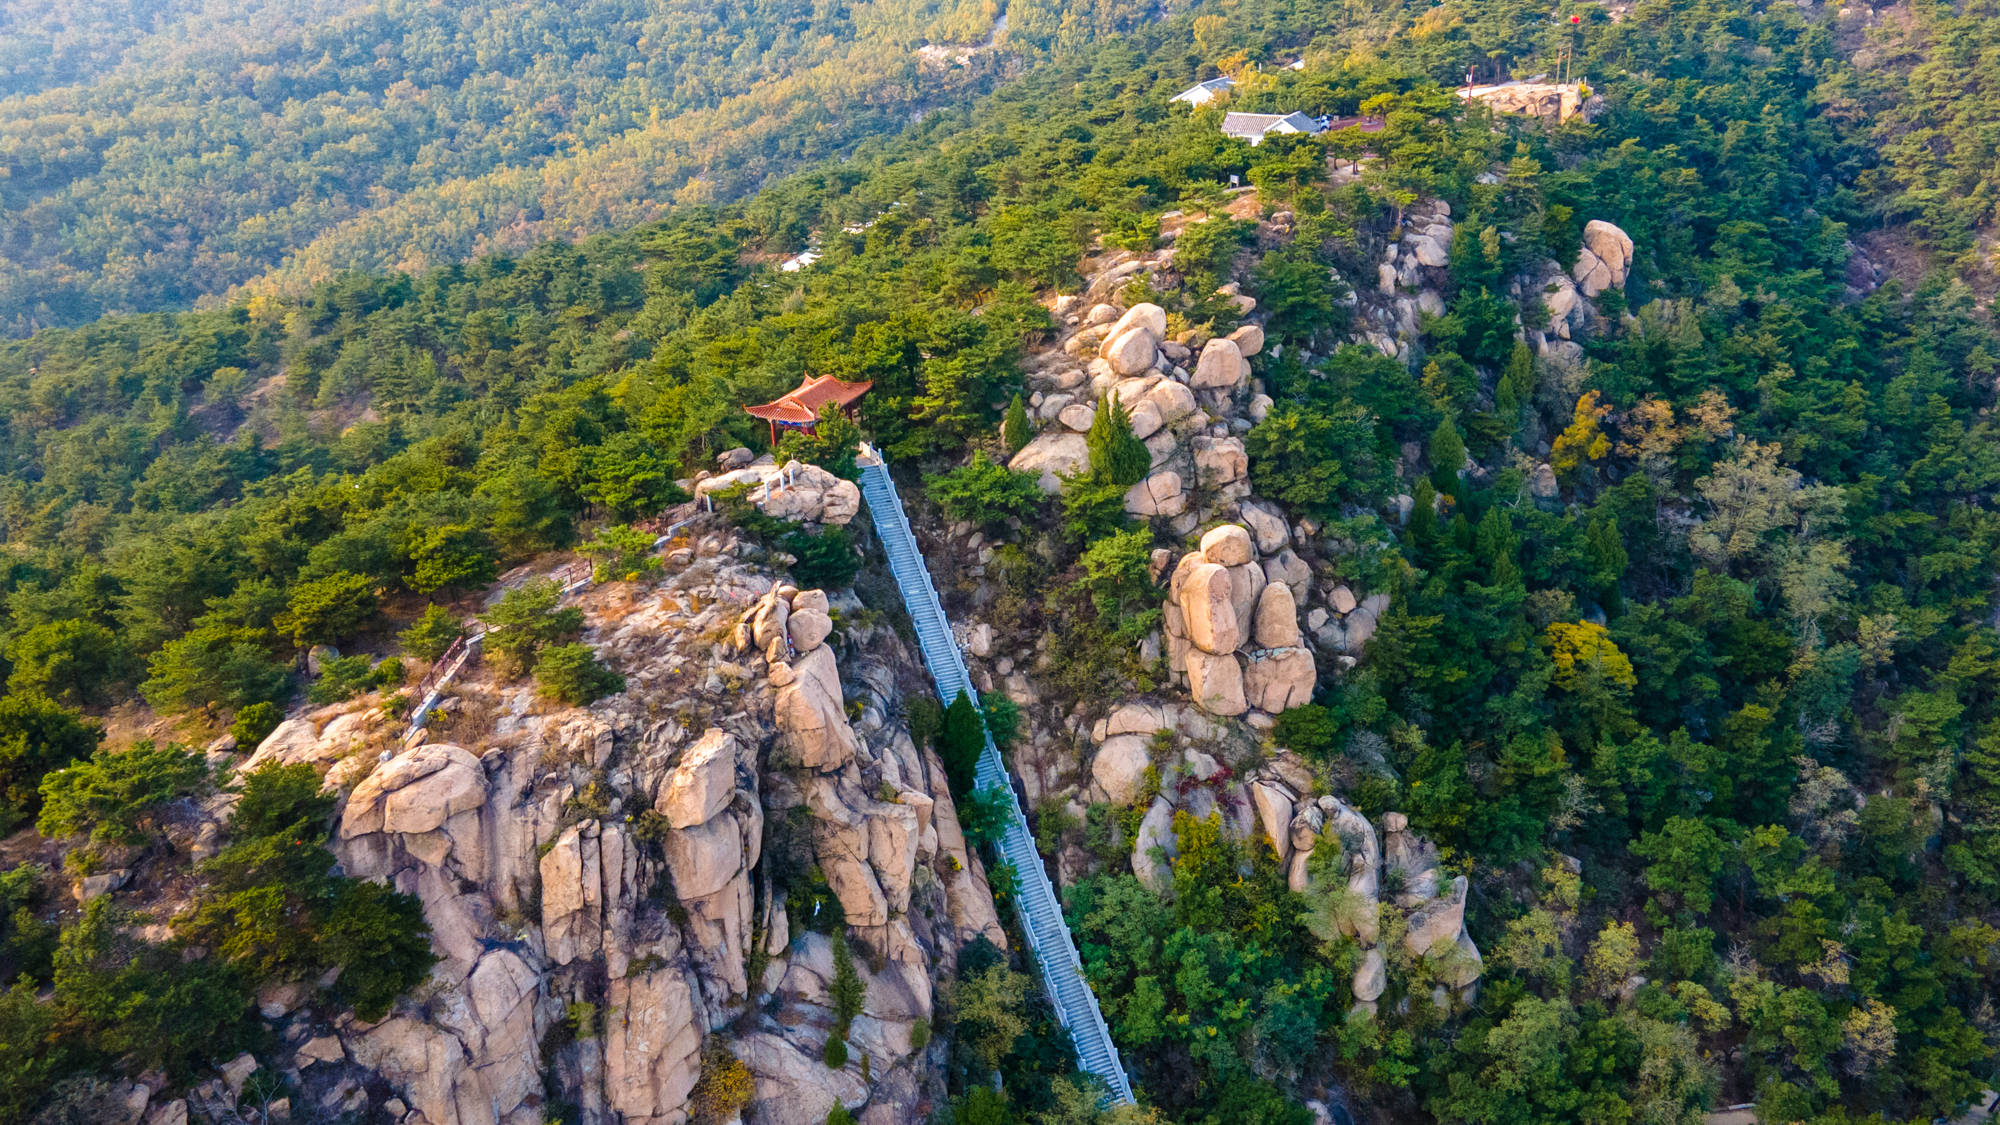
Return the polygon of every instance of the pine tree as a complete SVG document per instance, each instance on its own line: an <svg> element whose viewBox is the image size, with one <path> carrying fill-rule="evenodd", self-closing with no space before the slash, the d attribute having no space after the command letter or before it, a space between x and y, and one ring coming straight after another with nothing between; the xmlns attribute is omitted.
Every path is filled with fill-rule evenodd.
<svg viewBox="0 0 2000 1125"><path fill-rule="evenodd" d="M1535 385L1534 357L1525 342L1516 341L1510 359L1501 376L1496 391L1496 414L1511 438L1522 430L1523 410L1531 403Z"/></svg>
<svg viewBox="0 0 2000 1125"><path fill-rule="evenodd" d="M1590 564L1590 580L1608 607L1615 610L1619 584L1629 564L1629 557L1618 528L1611 520L1599 515L1587 525L1585 554Z"/></svg>
<svg viewBox="0 0 2000 1125"><path fill-rule="evenodd" d="M945 711L937 743L939 754L955 795L970 793L974 787L977 762L984 745L983 728L978 710L966 693L962 691Z"/></svg>
<svg viewBox="0 0 2000 1125"><path fill-rule="evenodd" d="M1418 544L1427 544L1436 536L1438 529L1438 519L1435 507L1437 493L1430 479L1420 479L1413 496L1414 504L1408 524L1408 532L1412 541Z"/></svg>
<svg viewBox="0 0 2000 1125"><path fill-rule="evenodd" d="M1086 438L1092 475L1123 487L1128 487L1142 480L1151 466L1151 453L1133 432L1129 414L1114 396L1107 396L1098 408Z"/></svg>
<svg viewBox="0 0 2000 1125"><path fill-rule="evenodd" d="M1013 397L1003 419L1001 434L1003 442L1009 454L1017 453L1028 444L1031 437L1030 425L1022 397L1018 392Z"/></svg>
<svg viewBox="0 0 2000 1125"><path fill-rule="evenodd" d="M1429 441L1428 452L1432 467L1431 479L1439 491L1455 493L1466 458L1466 445L1449 415L1440 420Z"/></svg>

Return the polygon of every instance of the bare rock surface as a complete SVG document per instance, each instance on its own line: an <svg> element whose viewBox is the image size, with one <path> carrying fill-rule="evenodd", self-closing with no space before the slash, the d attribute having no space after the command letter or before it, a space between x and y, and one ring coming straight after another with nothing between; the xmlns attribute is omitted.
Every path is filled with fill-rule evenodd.
<svg viewBox="0 0 2000 1125"><path fill-rule="evenodd" d="M1634 253L1634 242L1620 227L1602 220L1592 220L1585 225L1582 248L1570 274L1585 296L1594 298L1607 289L1624 287Z"/></svg>
<svg viewBox="0 0 2000 1125"><path fill-rule="evenodd" d="M874 1121L916 1120L942 1097L942 1075L911 1044L916 1022L934 1018L932 996L972 937L1006 942L978 854L968 847L936 755L917 749L899 718L901 685L923 674L889 626L867 622L852 595L775 582L721 525L690 533L689 557L652 585L611 583L581 593L586 642L627 677L628 689L588 708L543 709L531 690L476 663L447 690L448 736L402 748L365 703L292 717L257 749L265 760L312 762L343 796L335 850L349 875L382 880L420 899L439 960L430 981L374 1024L350 1023L292 1048L286 1062L337 1083L334 1105L359 1113L392 1094L398 1115L438 1125L539 1125L547 1079L600 1122L682 1125L713 1031L734 1024L730 1045L763 1095L745 1122L822 1121L835 1100ZM827 1070L819 1056L833 1015L824 920L787 918L762 853L777 819L797 870L820 869L847 912L848 940L875 966L851 1038L873 1058L873 1073ZM599 1012L598 1035L568 1040L548 1033L581 1003Z"/></svg>

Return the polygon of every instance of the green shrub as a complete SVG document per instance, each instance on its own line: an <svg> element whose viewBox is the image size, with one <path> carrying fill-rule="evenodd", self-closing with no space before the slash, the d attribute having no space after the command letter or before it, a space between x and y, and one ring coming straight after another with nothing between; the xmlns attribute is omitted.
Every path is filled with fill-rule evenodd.
<svg viewBox="0 0 2000 1125"><path fill-rule="evenodd" d="M1002 861L990 866L987 870L989 887L996 900L1003 901L1013 898L1018 890L1018 873L1010 862Z"/></svg>
<svg viewBox="0 0 2000 1125"><path fill-rule="evenodd" d="M290 830L303 823L315 832L322 830L332 817L337 801L336 796L323 791L323 781L310 763L281 763L272 761L243 776L240 796L230 818L229 829L232 836L242 839L270 836Z"/></svg>
<svg viewBox="0 0 2000 1125"><path fill-rule="evenodd" d="M57 958L53 1007L68 1026L70 1043L105 1057L122 1059L134 1074L156 1068L176 1082L187 1082L200 1068L240 1050L251 1032L251 987L235 967L212 958L187 959L178 945L153 945L132 934L131 917L115 909L105 897L87 903L78 922L63 934Z"/></svg>
<svg viewBox="0 0 2000 1125"><path fill-rule="evenodd" d="M943 708L939 701L927 695L907 699L905 705L905 720L913 742L920 747L932 746L942 728Z"/></svg>
<svg viewBox="0 0 2000 1125"><path fill-rule="evenodd" d="M784 538L784 548L798 560L790 567L792 579L803 589L821 589L832 590L851 586L862 562L854 548L852 536L845 528L827 527L817 532L793 531Z"/></svg>
<svg viewBox="0 0 2000 1125"><path fill-rule="evenodd" d="M837 1033L829 1037L823 1052L823 1062L828 1069L838 1070L844 1068L848 1061L849 1053L846 1041Z"/></svg>
<svg viewBox="0 0 2000 1125"><path fill-rule="evenodd" d="M353 1008L358 1018L373 1022L385 1016L396 998L426 979L436 961L421 900L385 885L364 880L343 879L334 905L316 938L326 964L344 967L334 986L335 995Z"/></svg>
<svg viewBox="0 0 2000 1125"><path fill-rule="evenodd" d="M1130 522L1125 507L1126 487L1086 474L1064 478L1059 499L1061 510L1060 532L1064 540L1075 546L1081 546L1102 537L1125 530Z"/></svg>
<svg viewBox="0 0 2000 1125"><path fill-rule="evenodd" d="M836 1104L827 1116L826 1125L857 1125L857 1120L853 1115L844 1105Z"/></svg>
<svg viewBox="0 0 2000 1125"><path fill-rule="evenodd" d="M1031 520L1046 499L1034 474L1015 471L991 461L982 453L975 453L971 462L962 467L931 478L926 483L927 491L951 519L974 523L990 529L1002 526L1013 520Z"/></svg>
<svg viewBox="0 0 2000 1125"><path fill-rule="evenodd" d="M59 935L59 926L49 919L56 888L49 882L47 869L38 864L25 863L0 873L0 980L14 980L24 976L35 981L48 980ZM0 1106L4 1106L4 1096L0 1096Z"/></svg>
<svg viewBox="0 0 2000 1125"><path fill-rule="evenodd" d="M481 647L505 676L517 676L531 670L543 648L570 640L581 633L584 623L583 613L574 607L560 607L561 586L551 579L535 579L506 592L495 607L482 616L489 628Z"/></svg>
<svg viewBox="0 0 2000 1125"><path fill-rule="evenodd" d="M1341 717L1328 707L1315 703L1308 703L1285 711L1277 717L1272 736L1276 743L1314 761L1327 761L1339 753L1344 732Z"/></svg>
<svg viewBox="0 0 2000 1125"><path fill-rule="evenodd" d="M1128 532L1114 532L1095 539L1084 552L1080 560L1085 573L1080 587L1089 597L1100 619L1121 624L1129 617L1138 618L1160 607L1163 591L1153 580L1151 572L1152 535L1144 528ZM1145 620L1142 627L1150 629L1153 622Z"/></svg>
<svg viewBox="0 0 2000 1125"><path fill-rule="evenodd" d="M0 699L0 835L34 819L41 807L40 787L46 774L92 754L98 747L102 729L77 713L39 696L14 694Z"/></svg>
<svg viewBox="0 0 2000 1125"><path fill-rule="evenodd" d="M999 787L989 786L979 789L968 795L960 804L958 810L960 826L967 840L976 846L996 841L1001 837L1012 818L1012 806L1009 793Z"/></svg>
<svg viewBox="0 0 2000 1125"><path fill-rule="evenodd" d="M982 709L987 729L997 748L1004 752L1010 749L1019 737L1021 717L1020 706L1010 697L996 690L982 701Z"/></svg>
<svg viewBox="0 0 2000 1125"><path fill-rule="evenodd" d="M1392 473L1380 450L1375 419L1363 408L1345 400L1333 406L1280 404L1246 435L1245 444L1251 466L1251 478L1257 492L1300 512L1324 516L1334 514L1344 501L1369 501L1379 495Z"/></svg>
<svg viewBox="0 0 2000 1125"><path fill-rule="evenodd" d="M358 654L331 659L322 663L320 676L308 687L307 696L309 702L320 705L341 702L363 693L398 684L403 680L403 666L399 659L392 657L372 666L368 656Z"/></svg>
<svg viewBox="0 0 2000 1125"><path fill-rule="evenodd" d="M45 775L40 785L42 805L36 828L44 837L55 838L82 832L90 833L92 841L134 845L146 843L151 834L151 814L161 803L205 789L209 773L204 759L178 745L158 746L147 740L121 752L98 751L90 759Z"/></svg>
<svg viewBox="0 0 2000 1125"><path fill-rule="evenodd" d="M464 632L464 622L441 605L429 604L417 621L400 633L398 639L405 652L423 661L437 661Z"/></svg>
<svg viewBox="0 0 2000 1125"><path fill-rule="evenodd" d="M601 663L588 645L579 643L556 646L543 650L535 666L534 675L541 695L572 705L586 704L604 696L624 690L624 677Z"/></svg>
<svg viewBox="0 0 2000 1125"><path fill-rule="evenodd" d="M277 704L266 701L251 704L237 712L228 731L240 751L254 750L283 720L284 712Z"/></svg>
<svg viewBox="0 0 2000 1125"><path fill-rule="evenodd" d="M656 536L628 525L619 525L600 528L591 543L582 550L595 561L593 576L596 582L634 581L661 568L661 560L652 552Z"/></svg>

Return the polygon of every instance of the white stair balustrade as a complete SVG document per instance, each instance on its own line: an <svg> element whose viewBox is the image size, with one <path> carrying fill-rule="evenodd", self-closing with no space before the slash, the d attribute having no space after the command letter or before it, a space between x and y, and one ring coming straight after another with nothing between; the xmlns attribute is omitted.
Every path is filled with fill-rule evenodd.
<svg viewBox="0 0 2000 1125"><path fill-rule="evenodd" d="M1114 1101L1132 1104L1131 1085L1094 995L1083 977L1080 960L1002 758L988 733L976 772L979 787L1001 789L1007 796L1009 822L997 844L1017 878L1016 906L1023 933L1029 942L1047 994L1060 1022L1068 1030L1080 1067L1104 1081ZM915 629L922 655L943 703L950 704L962 691L976 707L979 701L888 470L879 454L864 445L860 462L861 490Z"/></svg>

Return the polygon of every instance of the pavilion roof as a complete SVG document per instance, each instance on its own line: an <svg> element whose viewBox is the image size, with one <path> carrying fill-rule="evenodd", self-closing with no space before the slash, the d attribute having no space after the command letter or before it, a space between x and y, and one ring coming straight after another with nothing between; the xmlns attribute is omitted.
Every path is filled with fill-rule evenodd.
<svg viewBox="0 0 2000 1125"><path fill-rule="evenodd" d="M810 376L804 378L799 387L769 403L744 407L746 412L761 419L798 424L810 424L816 419L821 408L829 404L844 408L862 397L872 386L872 381L847 382L830 375Z"/></svg>

